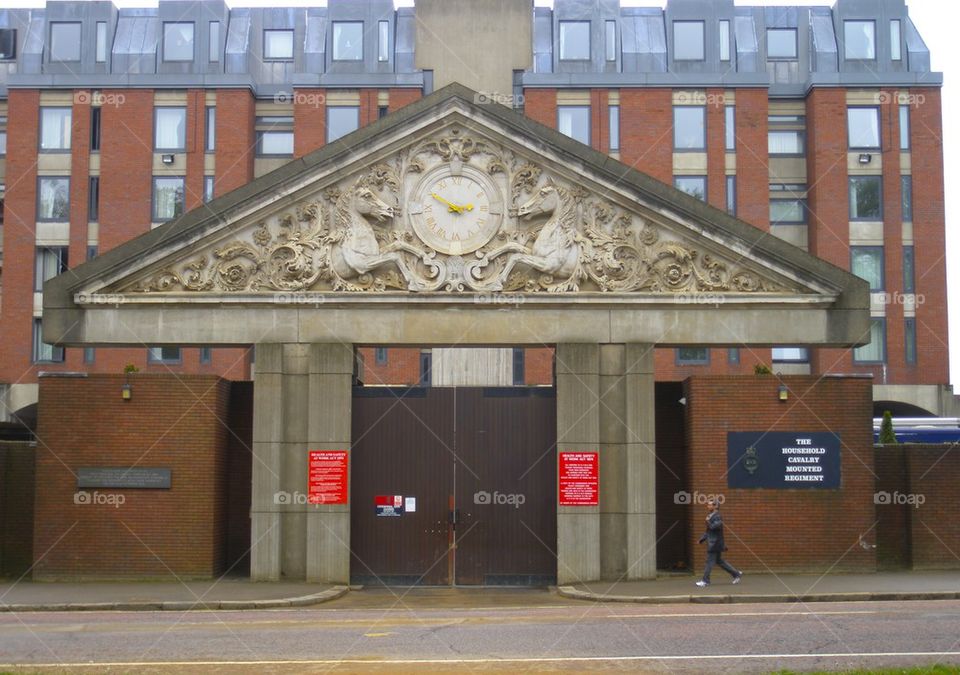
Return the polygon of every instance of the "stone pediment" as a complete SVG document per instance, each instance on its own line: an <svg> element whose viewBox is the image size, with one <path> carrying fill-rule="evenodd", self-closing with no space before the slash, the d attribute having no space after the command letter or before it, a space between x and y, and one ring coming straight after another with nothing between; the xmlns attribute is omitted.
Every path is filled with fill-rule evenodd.
<svg viewBox="0 0 960 675"><path fill-rule="evenodd" d="M346 302L405 295L444 296L453 301L480 293L517 293L545 299L572 296L660 302L719 295L750 299L832 302L842 293L847 274L680 192L655 181L500 106L471 104L464 88L454 85L386 119L323 149L245 187L125 245L96 261L71 289L76 305L92 305L122 298L126 302L155 302L187 297L193 302L290 302L290 294L319 294Z"/></svg>

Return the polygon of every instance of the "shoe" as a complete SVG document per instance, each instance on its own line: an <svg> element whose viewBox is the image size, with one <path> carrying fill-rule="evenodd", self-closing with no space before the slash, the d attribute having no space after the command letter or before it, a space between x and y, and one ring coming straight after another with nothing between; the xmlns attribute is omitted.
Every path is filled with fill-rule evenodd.
<svg viewBox="0 0 960 675"><path fill-rule="evenodd" d="M702 588L706 587L710 585L709 582L708 582L701 580L695 583L696 586Z"/></svg>
<svg viewBox="0 0 960 675"><path fill-rule="evenodd" d="M740 583L742 579L743 574L741 573L740 573L732 580L732 584L736 585Z"/></svg>

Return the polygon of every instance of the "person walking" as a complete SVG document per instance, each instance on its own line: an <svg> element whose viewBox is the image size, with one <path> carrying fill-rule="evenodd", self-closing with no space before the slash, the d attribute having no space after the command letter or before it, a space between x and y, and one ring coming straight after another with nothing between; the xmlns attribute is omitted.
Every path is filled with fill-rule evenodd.
<svg viewBox="0 0 960 675"><path fill-rule="evenodd" d="M714 564L718 565L732 576L732 584L739 584L742 578L742 573L736 569L723 559L722 555L727 549L725 545L722 517L717 504L713 498L707 501L708 514L706 518L706 530L697 543L707 543L707 555L705 569L701 579L695 585L702 588L710 585L710 575Z"/></svg>

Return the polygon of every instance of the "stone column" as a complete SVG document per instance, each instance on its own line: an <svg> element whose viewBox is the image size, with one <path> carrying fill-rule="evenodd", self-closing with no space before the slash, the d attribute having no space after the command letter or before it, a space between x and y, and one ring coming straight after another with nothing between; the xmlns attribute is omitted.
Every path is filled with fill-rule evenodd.
<svg viewBox="0 0 960 675"><path fill-rule="evenodd" d="M599 452L599 346L595 344L558 344L556 350L557 406L557 452L574 451ZM600 518L599 507L587 506L559 506L558 498L557 529L557 579L559 584L566 584L600 579Z"/></svg>
<svg viewBox="0 0 960 675"><path fill-rule="evenodd" d="M352 345L332 344L257 344L254 395L251 579L255 580L302 579L313 581L349 581L349 506L317 506L308 504L308 452L312 449L340 449L349 451L353 360Z"/></svg>
<svg viewBox="0 0 960 675"><path fill-rule="evenodd" d="M627 567L627 525L626 521L627 501L626 451L627 435L626 412L625 348L623 344L600 344L599 411L600 457L600 511L601 575L603 579L622 579Z"/></svg>
<svg viewBox="0 0 960 675"><path fill-rule="evenodd" d="M352 346L338 343L322 343L310 345L309 364L309 419L307 437L310 450L343 450L351 454L352 392L354 354ZM312 582L332 582L348 584L350 575L350 501L341 505L313 505L307 514L306 559L306 580ZM348 498L352 500L352 484L348 483Z"/></svg>

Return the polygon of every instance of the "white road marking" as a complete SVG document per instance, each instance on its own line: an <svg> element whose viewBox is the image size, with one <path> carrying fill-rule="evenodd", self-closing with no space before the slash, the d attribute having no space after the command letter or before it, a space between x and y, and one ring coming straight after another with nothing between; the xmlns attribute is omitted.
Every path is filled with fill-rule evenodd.
<svg viewBox="0 0 960 675"><path fill-rule="evenodd" d="M475 658L444 659L440 658L406 659L344 659L217 661L161 661L53 663L0 663L0 668L18 668L26 666L33 668L87 668L165 666L268 666L301 665L418 665L519 663L523 664L577 662L613 662L729 660L738 659L800 659L860 657L869 658L896 657L960 657L960 651L944 652L866 652L799 654L737 654L691 655L606 656L586 657Z"/></svg>
<svg viewBox="0 0 960 675"><path fill-rule="evenodd" d="M664 614L611 614L606 618L667 618L671 617L698 618L752 616L810 616L833 615L866 614L876 614L881 612L869 610L849 610L847 611L811 611L789 612L733 612L711 613L686 613Z"/></svg>

